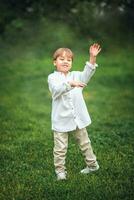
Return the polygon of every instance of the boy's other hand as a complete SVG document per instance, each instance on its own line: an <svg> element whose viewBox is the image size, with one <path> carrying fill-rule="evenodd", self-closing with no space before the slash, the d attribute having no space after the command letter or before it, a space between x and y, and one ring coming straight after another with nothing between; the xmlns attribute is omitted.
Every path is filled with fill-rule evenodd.
<svg viewBox="0 0 134 200"><path fill-rule="evenodd" d="M86 86L87 84L84 83L79 81L70 81L68 82L71 86L72 87L82 87L82 88Z"/></svg>
<svg viewBox="0 0 134 200"><path fill-rule="evenodd" d="M98 55L101 50L100 45L96 43L94 43L94 44L90 46L89 50L90 56L95 57Z"/></svg>

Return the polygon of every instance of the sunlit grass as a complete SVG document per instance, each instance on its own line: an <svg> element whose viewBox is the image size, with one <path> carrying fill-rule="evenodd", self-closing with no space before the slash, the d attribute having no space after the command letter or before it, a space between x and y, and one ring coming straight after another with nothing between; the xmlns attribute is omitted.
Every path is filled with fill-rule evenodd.
<svg viewBox="0 0 134 200"><path fill-rule="evenodd" d="M92 125L88 127L89 135L100 166L100 170L93 174L86 176L80 175L79 172L85 165L84 160L72 134L70 134L68 151L66 163L68 171L68 180L65 182L57 182L54 172L53 161L53 134L51 130L50 113L51 115L51 96L48 90L47 77L54 69L52 64L50 51L47 55L38 53L38 49L33 51L28 48L18 51L12 47L11 49L2 51L3 59L1 60L0 77L0 117L1 123L0 127L1 145L0 149L1 159L1 176L0 199L5 200L14 200L36 199L45 200L75 199L84 200L88 199L95 200L110 200L117 199L130 200L134 198L132 181L133 177L133 155L134 115L134 106L133 83L134 79L133 72L133 64L134 60L130 54L121 49L117 54L112 53L102 54L98 59L99 66L94 76L85 90L84 93L88 109L92 119ZM76 54L73 66L74 70L82 70L86 60L88 59L88 55L79 49L75 50ZM130 59L126 61L127 56Z"/></svg>

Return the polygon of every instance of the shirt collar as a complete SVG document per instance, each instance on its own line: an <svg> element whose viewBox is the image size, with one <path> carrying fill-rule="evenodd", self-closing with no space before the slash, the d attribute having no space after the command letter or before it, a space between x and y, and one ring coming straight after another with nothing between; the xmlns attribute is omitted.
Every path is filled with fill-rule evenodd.
<svg viewBox="0 0 134 200"><path fill-rule="evenodd" d="M68 72L66 76L63 74L65 73L61 72L55 70L54 73L56 73L62 76L63 76L67 77L69 74L70 76L70 71Z"/></svg>

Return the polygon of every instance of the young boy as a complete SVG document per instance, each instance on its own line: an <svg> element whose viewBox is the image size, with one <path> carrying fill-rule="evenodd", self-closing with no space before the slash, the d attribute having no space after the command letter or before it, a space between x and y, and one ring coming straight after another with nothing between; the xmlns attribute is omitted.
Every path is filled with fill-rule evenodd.
<svg viewBox="0 0 134 200"><path fill-rule="evenodd" d="M82 93L84 87L85 87L95 71L97 66L96 61L96 57L101 50L100 45L96 44L90 45L89 52L90 56L89 60L86 64L82 72L78 71L70 71L72 67L73 58L73 54L71 50L67 48L60 48L56 50L53 56L53 61L55 68L56 66L56 71L48 76L49 89L52 95L52 112L51 116L52 122L52 129L54 132L54 151L53 149L54 157L54 161L55 171L57 176L57 180L62 180L66 179L66 171L65 162L68 144L68 132L75 130L75 137L77 141L84 156L87 167L82 170L81 169L81 173L86 174L98 170L99 166L96 160L96 156L93 152L86 128L91 122Z"/></svg>

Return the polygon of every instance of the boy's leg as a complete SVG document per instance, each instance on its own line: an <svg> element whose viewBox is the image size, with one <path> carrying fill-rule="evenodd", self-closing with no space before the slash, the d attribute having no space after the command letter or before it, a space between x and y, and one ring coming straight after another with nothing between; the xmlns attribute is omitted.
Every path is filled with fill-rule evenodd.
<svg viewBox="0 0 134 200"><path fill-rule="evenodd" d="M91 142L88 136L88 134L86 128L80 129L77 128L75 133L75 137L83 154L85 159L86 164L88 165L86 166L93 167L97 165L96 157L94 153L93 152L92 145L91 147Z"/></svg>
<svg viewBox="0 0 134 200"><path fill-rule="evenodd" d="M66 156L68 145L68 133L66 132L63 133L54 131L54 147L53 151L54 157L54 163L56 175L57 174L61 172L65 172L66 167L65 166L65 162Z"/></svg>

